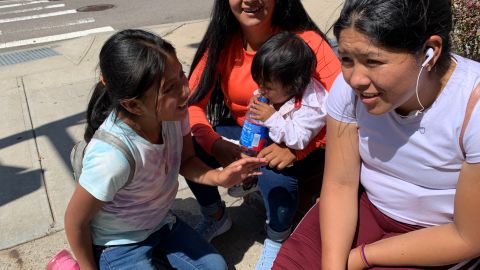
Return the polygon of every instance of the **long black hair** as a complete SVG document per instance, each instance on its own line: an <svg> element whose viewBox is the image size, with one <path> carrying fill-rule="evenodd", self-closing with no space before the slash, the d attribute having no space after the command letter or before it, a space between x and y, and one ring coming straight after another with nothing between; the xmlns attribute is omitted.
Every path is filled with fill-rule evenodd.
<svg viewBox="0 0 480 270"><path fill-rule="evenodd" d="M252 76L255 82L259 85L266 83L278 82L288 91L288 95L301 97L310 80L313 73L316 67L316 58L314 53L305 41L294 34L289 32L281 32L271 37L262 45L253 58L251 70Z"/></svg>
<svg viewBox="0 0 480 270"><path fill-rule="evenodd" d="M111 111L115 110L117 114L121 112L127 115L131 114L119 103L124 100L140 98L152 87L159 89L164 73L166 66L166 58L170 55L175 55L175 51L172 45L154 34L141 30L132 30L128 29L119 32L110 37L103 46L100 52L99 59L99 66L102 78L101 81L97 83L94 89L87 108L87 126L84 134L84 138L88 143L95 132L104 121Z"/></svg>
<svg viewBox="0 0 480 270"><path fill-rule="evenodd" d="M443 42L441 54L435 66L441 74L448 69L451 60L450 55L451 43L449 34L452 29L452 21L451 2L448 0L346 0L339 18L334 25L334 34L338 40L341 30L352 27L357 31L367 36L377 45L387 48L396 49L408 52L417 55L425 49L425 43L427 39L433 35L437 35L441 37Z"/></svg>
<svg viewBox="0 0 480 270"><path fill-rule="evenodd" d="M241 31L239 23L232 12L228 0L215 0L211 16L211 20L193 59L190 71L189 78L203 56L208 50L206 65L196 89L189 99L189 104L193 104L198 102L204 98L212 88L214 89L207 107L207 114L211 122L215 123L224 117L227 111L224 105L223 93L219 87L218 76L216 69L222 51L234 35ZM317 32L326 41L326 37L320 30L307 13L300 0L275 0L275 6L272 19L272 26L279 27L282 31L298 32L311 30Z"/></svg>

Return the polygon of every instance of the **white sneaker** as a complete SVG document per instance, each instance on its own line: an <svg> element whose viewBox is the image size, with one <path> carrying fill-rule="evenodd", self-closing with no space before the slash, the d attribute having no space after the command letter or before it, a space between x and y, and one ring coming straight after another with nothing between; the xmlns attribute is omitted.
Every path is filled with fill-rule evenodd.
<svg viewBox="0 0 480 270"><path fill-rule="evenodd" d="M243 182L245 183L238 184L230 188L228 188L228 193L231 197L240 198L245 196L248 194L259 190L258 185L258 178L255 177L255 178L248 182Z"/></svg>
<svg viewBox="0 0 480 270"><path fill-rule="evenodd" d="M256 270L270 270L272 267L275 259L282 245L281 243L273 241L267 238L266 240L265 238L264 244L261 255L256 265Z"/></svg>

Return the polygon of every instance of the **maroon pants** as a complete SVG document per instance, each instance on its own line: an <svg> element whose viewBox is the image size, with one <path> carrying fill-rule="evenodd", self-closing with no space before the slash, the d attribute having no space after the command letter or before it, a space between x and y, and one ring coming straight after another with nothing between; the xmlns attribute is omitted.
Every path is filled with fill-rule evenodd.
<svg viewBox="0 0 480 270"><path fill-rule="evenodd" d="M321 243L319 221L319 209L317 203L307 213L287 241L285 241L273 265L272 269L283 269L287 270L302 269L321 269ZM390 218L379 211L369 200L365 192L360 199L357 231L354 240L353 246L355 247L364 243L369 244L385 238L412 231L421 228L421 227L401 223ZM376 267L370 268L375 270L386 269L436 269L434 270L448 269L453 266L444 266L442 267L424 267L420 268L410 267L402 267L404 268L392 267L388 268L382 267Z"/></svg>

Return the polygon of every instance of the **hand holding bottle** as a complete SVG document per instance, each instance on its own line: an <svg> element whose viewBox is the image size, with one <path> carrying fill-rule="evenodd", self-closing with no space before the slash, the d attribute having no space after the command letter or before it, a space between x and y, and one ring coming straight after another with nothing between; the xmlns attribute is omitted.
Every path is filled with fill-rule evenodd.
<svg viewBox="0 0 480 270"><path fill-rule="evenodd" d="M250 156L256 156L256 154L266 146L268 139L268 128L262 125L263 123L253 118L251 110L249 110L246 115L240 138L240 144L244 150L244 153ZM261 102L266 103L269 101L263 97L258 97L257 101L254 101L253 105L254 107L255 102Z"/></svg>
<svg viewBox="0 0 480 270"><path fill-rule="evenodd" d="M262 102L257 99L254 99L252 104L249 107L251 114L250 118L264 122L268 120L276 111L274 107L267 103Z"/></svg>

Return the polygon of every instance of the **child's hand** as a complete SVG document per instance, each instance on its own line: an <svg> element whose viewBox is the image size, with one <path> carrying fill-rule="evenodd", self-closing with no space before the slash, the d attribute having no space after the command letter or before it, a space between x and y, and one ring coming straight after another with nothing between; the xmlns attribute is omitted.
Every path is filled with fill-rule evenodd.
<svg viewBox="0 0 480 270"><path fill-rule="evenodd" d="M260 96L260 94L254 94L250 99L247 107L248 111L254 103L254 101L256 101Z"/></svg>
<svg viewBox="0 0 480 270"><path fill-rule="evenodd" d="M274 114L276 111L271 105L259 101L256 98L250 106L251 118L257 120L263 121L263 122L270 118L270 116Z"/></svg>
<svg viewBox="0 0 480 270"><path fill-rule="evenodd" d="M219 172L217 184L227 188L232 186L241 182L245 179L254 176L262 175L258 168L266 165L268 161L264 158L250 157L244 157L232 163Z"/></svg>

